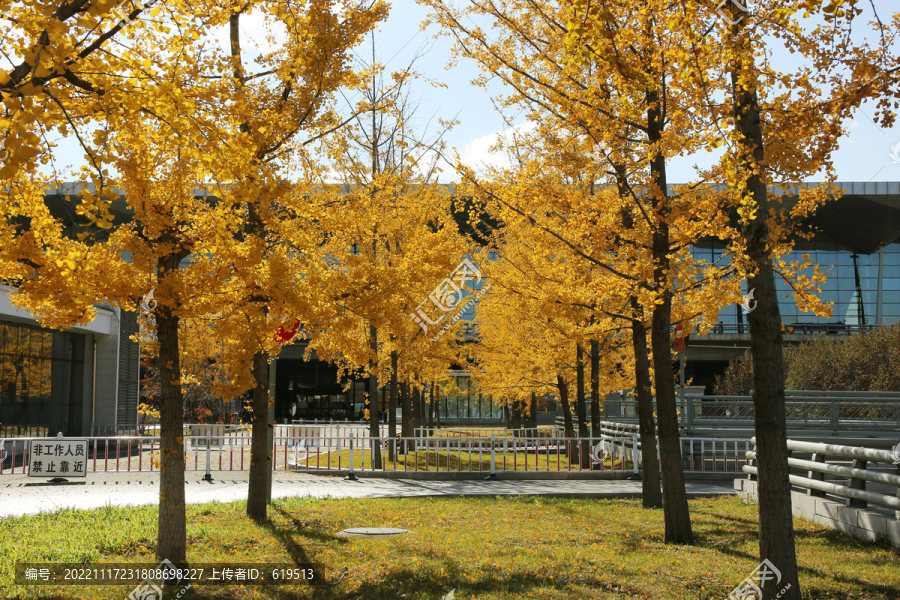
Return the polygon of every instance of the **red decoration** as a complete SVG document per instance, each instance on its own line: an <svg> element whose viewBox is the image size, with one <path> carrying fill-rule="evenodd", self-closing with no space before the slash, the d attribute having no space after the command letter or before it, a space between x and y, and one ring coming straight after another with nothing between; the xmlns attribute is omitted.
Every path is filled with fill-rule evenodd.
<svg viewBox="0 0 900 600"><path fill-rule="evenodd" d="M676 349L679 353L683 351L685 343L685 339L683 335L683 329L682 324L679 323L675 329L675 336L674 343Z"/></svg>
<svg viewBox="0 0 900 600"><path fill-rule="evenodd" d="M293 325L286 329L284 325L280 326L275 335L275 342L284 343L291 341L298 331L300 324L300 320L296 319Z"/></svg>

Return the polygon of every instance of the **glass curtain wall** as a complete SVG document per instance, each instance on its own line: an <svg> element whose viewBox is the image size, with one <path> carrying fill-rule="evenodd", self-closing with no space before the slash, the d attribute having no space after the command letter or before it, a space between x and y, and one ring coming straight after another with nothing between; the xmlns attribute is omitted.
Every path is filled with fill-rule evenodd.
<svg viewBox="0 0 900 600"><path fill-rule="evenodd" d="M0 437L56 435L59 431L67 436L80 434L83 397L85 335L52 330L24 324L0 321Z"/></svg>
<svg viewBox="0 0 900 600"><path fill-rule="evenodd" d="M440 403L441 418L462 419L496 419L502 417L502 407L498 404L493 403L491 396L482 394L476 386L471 384L470 378L465 376L457 376L455 380L455 384L460 393L441 396Z"/></svg>
<svg viewBox="0 0 900 600"><path fill-rule="evenodd" d="M788 325L797 324L821 324L876 325L879 270L879 259L881 259L882 311L882 324L887 325L900 321L900 243L887 244L881 252L864 255L842 250L836 250L830 245L822 242L810 241L797 244L797 249L783 258L787 261L803 261L803 254L808 254L813 265L818 264L822 272L826 272L828 279L821 284L822 292L818 295L822 300L834 303L831 318L818 317L814 313L800 311L792 298L785 298L791 290L780 278L776 278L776 288L779 294L780 308L783 322ZM723 258L723 249L710 244L693 246L692 251L694 257L724 265L729 264ZM724 307L718 314L718 321L728 324L745 324L746 320L738 303ZM811 277L814 270L810 267L800 273ZM746 282L742 286L743 293L747 293Z"/></svg>

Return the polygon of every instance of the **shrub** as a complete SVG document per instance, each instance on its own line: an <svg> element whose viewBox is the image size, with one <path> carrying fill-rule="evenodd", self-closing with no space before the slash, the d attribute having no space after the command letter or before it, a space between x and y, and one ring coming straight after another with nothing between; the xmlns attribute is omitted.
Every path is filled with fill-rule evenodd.
<svg viewBox="0 0 900 600"><path fill-rule="evenodd" d="M845 391L900 391L900 322L874 331L850 336L846 339L838 341L822 338L794 347L784 347L785 389L800 390ZM748 395L753 386L752 359L748 350L743 357L730 363L724 374L716 378L714 390L717 395Z"/></svg>

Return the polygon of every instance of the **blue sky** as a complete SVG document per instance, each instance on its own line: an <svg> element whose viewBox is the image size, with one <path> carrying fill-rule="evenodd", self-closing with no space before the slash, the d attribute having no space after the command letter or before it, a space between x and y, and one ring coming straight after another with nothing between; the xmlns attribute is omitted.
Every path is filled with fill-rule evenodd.
<svg viewBox="0 0 900 600"><path fill-rule="evenodd" d="M394 57L387 67L397 69L405 65L421 42L435 42L431 51L416 63L419 71L449 85L447 90L424 88L421 113L431 115L435 110L440 117L451 118L459 112L460 123L447 137L448 147L455 147L472 167L482 161L505 163L504 157L490 155L487 151L506 124L492 104L490 92L469 84L480 72L473 60L461 59L451 69L445 69L451 54L452 41L444 36L432 40L438 28L432 26L426 31L420 31L419 25L427 17L427 11L413 0L394 0L390 16L376 35L376 43L383 59ZM884 131L871 120L875 110L871 104L863 107L848 125L848 134L841 141L840 148L833 157L840 181L900 181L900 158L894 164L890 155L894 145L900 143L900 125ZM700 156L672 160L669 164L668 180L672 182L686 182L693 176L693 165L707 166L715 159L713 154L704 153ZM875 0L874 4L884 22L898 9L896 0ZM795 61L785 52L773 51L773 59L779 61ZM873 13L868 3L861 3L864 19ZM515 124L522 124L524 119L511 113ZM822 182L823 177L809 179ZM501 89L498 82L493 89ZM896 155L900 157L900 147Z"/></svg>
<svg viewBox="0 0 900 600"><path fill-rule="evenodd" d="M495 109L491 97L501 90L500 82L493 83L491 89L485 90L469 82L480 73L477 64L467 59L460 59L452 68L447 68L451 55L452 40L444 36L434 37L438 30L434 25L423 31L420 26L427 16L426 9L413 0L393 0L389 17L375 34L376 50L379 59L387 62L387 71L403 69L422 44L430 46L429 51L415 63L415 69L427 77L441 81L447 85L446 89L433 87L424 81L415 83L413 96L421 99L417 115L423 122L432 118L457 119L461 122L445 137L449 149L455 148L469 165L476 166L486 163L505 164L505 157L491 154L488 149L506 126L502 117ZM900 145L892 160L892 148L900 143L900 126L885 131L873 123L874 108L867 104L848 125L848 131L834 157L839 181L900 181ZM705 168L715 159L715 155L704 153L700 156L670 160L668 179L672 182L685 182L692 178L695 161ZM255 15L242 19L242 37L246 43L257 42L266 47L265 35L277 28L268 27ZM72 138L61 142L61 164L70 163L77 168L84 164L82 152ZM883 20L888 20L891 13L897 10L897 0L873 0ZM223 45L227 45L226 31L222 29L209 33ZM772 59L779 61L795 60L786 54L772 48ZM368 62L370 51L369 41L359 49L360 56ZM510 113L513 123L521 126L524 122L523 116ZM866 16L872 15L868 3L862 3ZM454 180L452 173L444 173L443 181ZM810 180L822 181L821 177Z"/></svg>

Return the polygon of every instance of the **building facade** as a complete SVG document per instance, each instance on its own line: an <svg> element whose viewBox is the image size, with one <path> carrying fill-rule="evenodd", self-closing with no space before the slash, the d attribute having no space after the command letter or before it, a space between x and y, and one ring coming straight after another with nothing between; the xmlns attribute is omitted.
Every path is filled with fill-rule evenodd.
<svg viewBox="0 0 900 600"><path fill-rule="evenodd" d="M23 437L64 435L70 437L114 433L117 426L136 424L139 389L139 344L128 338L138 331L136 313L105 306L97 308L97 315L89 324L60 331L41 327L30 313L12 305L10 298L14 290L0 285L0 439Z"/></svg>
<svg viewBox="0 0 900 600"><path fill-rule="evenodd" d="M805 255L827 275L827 280L819 285L823 291L817 295L823 300L834 304L830 318L799 310L790 295L790 288L781 278L776 276L780 313L787 332L784 336L785 344L797 345L823 335L835 340L880 326L900 322L900 182L883 182L867 183L843 182L835 184L845 192L840 199L825 203L805 224L815 233L811 239L797 239L794 251L782 260L801 262ZM729 362L743 356L749 346L749 325L740 304L731 304L720 309L713 332L703 336L689 335L685 345L685 376L711 394L716 376L722 373ZM714 240L707 240L692 247L694 256L724 264L722 244ZM784 191L787 204L797 197L798 188ZM810 267L800 273L811 276L814 269ZM742 289L745 294L749 291L745 283Z"/></svg>

